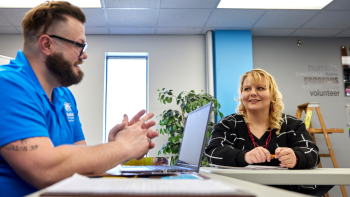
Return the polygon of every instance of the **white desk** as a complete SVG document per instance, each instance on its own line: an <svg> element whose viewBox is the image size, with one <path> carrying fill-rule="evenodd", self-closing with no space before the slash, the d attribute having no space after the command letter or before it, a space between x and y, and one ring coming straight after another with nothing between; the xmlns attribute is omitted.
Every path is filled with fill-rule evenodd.
<svg viewBox="0 0 350 197"><path fill-rule="evenodd" d="M256 195L256 197L306 197L310 197L307 195L300 194L293 192L287 191L275 188L262 185L237 179L232 178L216 174L204 172L200 172L200 174L202 174L215 180L219 180L226 183L227 184L233 185L252 194ZM26 197L39 197L41 193L45 193L45 189L39 191L29 195Z"/></svg>
<svg viewBox="0 0 350 197"><path fill-rule="evenodd" d="M256 183L267 185L350 185L350 168L320 168L304 170L245 170L225 169L210 167L204 167L200 168L200 172L204 172L221 175L229 177Z"/></svg>
<svg viewBox="0 0 350 197"><path fill-rule="evenodd" d="M231 184L240 188L255 195L257 196L255 197L311 197L308 195L300 194L298 193L284 190L263 185L237 179L212 173L208 173L200 170L200 174L204 175L211 178L211 179L218 180L222 181L226 183Z"/></svg>

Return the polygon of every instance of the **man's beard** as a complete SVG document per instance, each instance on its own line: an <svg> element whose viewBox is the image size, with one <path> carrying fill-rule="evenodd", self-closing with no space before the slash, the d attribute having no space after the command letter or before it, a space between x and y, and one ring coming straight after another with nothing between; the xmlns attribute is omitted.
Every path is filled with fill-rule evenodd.
<svg viewBox="0 0 350 197"><path fill-rule="evenodd" d="M79 74L75 74L73 69L73 65L68 62L63 56L62 53L55 53L47 57L45 63L48 69L53 75L59 84L60 83L62 86L66 87L70 86L74 84L78 84L82 79L84 75L84 74L79 68L78 73ZM75 65L82 64L83 62L80 58L78 61L73 64Z"/></svg>

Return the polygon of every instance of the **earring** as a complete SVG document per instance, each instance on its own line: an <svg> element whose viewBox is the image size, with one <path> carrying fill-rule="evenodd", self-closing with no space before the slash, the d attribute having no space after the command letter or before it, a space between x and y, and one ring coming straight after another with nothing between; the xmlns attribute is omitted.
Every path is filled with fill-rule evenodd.
<svg viewBox="0 0 350 197"><path fill-rule="evenodd" d="M242 111L243 111L243 112L244 114L246 110L245 109L244 107Z"/></svg>
<svg viewBox="0 0 350 197"><path fill-rule="evenodd" d="M272 106L271 111L274 112L274 108Z"/></svg>

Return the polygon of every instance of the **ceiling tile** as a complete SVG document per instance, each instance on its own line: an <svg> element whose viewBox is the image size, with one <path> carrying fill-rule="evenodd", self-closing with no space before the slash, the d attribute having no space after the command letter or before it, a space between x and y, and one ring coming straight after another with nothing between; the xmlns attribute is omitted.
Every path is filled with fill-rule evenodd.
<svg viewBox="0 0 350 197"><path fill-rule="evenodd" d="M252 35L255 36L288 36L296 30L294 29L264 29L254 28L252 31Z"/></svg>
<svg viewBox="0 0 350 197"><path fill-rule="evenodd" d="M109 30L108 27L85 27L85 34L109 34Z"/></svg>
<svg viewBox="0 0 350 197"><path fill-rule="evenodd" d="M151 27L110 27L110 30L111 34L154 34L155 32L155 28Z"/></svg>
<svg viewBox="0 0 350 197"><path fill-rule="evenodd" d="M19 33L15 27L0 27L0 34L19 34Z"/></svg>
<svg viewBox="0 0 350 197"><path fill-rule="evenodd" d="M350 1L348 0L333 0L331 3L326 6L323 10L350 10Z"/></svg>
<svg viewBox="0 0 350 197"><path fill-rule="evenodd" d="M339 29L348 28L350 25L350 20L348 20L350 17L350 12L348 11L321 11L321 13L316 16L304 25L302 28L312 28L335 29Z"/></svg>
<svg viewBox="0 0 350 197"><path fill-rule="evenodd" d="M21 33L22 34L23 33L23 29L21 25L20 27L16 27L17 31Z"/></svg>
<svg viewBox="0 0 350 197"><path fill-rule="evenodd" d="M246 10L226 9L216 9L212 14L206 24L206 27L230 27L234 28L239 27L251 27L261 16L264 12L263 10Z"/></svg>
<svg viewBox="0 0 350 197"><path fill-rule="evenodd" d="M156 33L157 34L202 34L201 31L202 33L202 28L157 28Z"/></svg>
<svg viewBox="0 0 350 197"><path fill-rule="evenodd" d="M23 8L2 8L0 11L7 20L11 22L12 25L17 26L21 26L24 15L31 9Z"/></svg>
<svg viewBox="0 0 350 197"><path fill-rule="evenodd" d="M207 19L211 11L211 9L161 9L159 13L158 26L163 27L202 27Z"/></svg>
<svg viewBox="0 0 350 197"><path fill-rule="evenodd" d="M346 30L336 35L336 37L350 37L350 30Z"/></svg>
<svg viewBox="0 0 350 197"><path fill-rule="evenodd" d="M94 8L91 8L87 9L82 9L86 17L86 26L105 26L107 25L106 20L105 14L103 9Z"/></svg>
<svg viewBox="0 0 350 197"><path fill-rule="evenodd" d="M106 9L107 8L158 8L160 0L104 0Z"/></svg>
<svg viewBox="0 0 350 197"><path fill-rule="evenodd" d="M0 26L12 26L12 25L0 12Z"/></svg>
<svg viewBox="0 0 350 197"><path fill-rule="evenodd" d="M156 25L158 9L106 9L108 20L109 25L112 26L154 26Z"/></svg>
<svg viewBox="0 0 350 197"><path fill-rule="evenodd" d="M161 8L216 8L220 1L221 0L162 0L161 3Z"/></svg>
<svg viewBox="0 0 350 197"><path fill-rule="evenodd" d="M321 29L298 29L298 30L294 32L291 36L315 37L332 37L336 35L338 33L342 31L343 30L339 30Z"/></svg>
<svg viewBox="0 0 350 197"><path fill-rule="evenodd" d="M310 10L270 10L265 13L265 14L255 25L254 27L257 28L298 28L309 20L319 12L320 11Z"/></svg>

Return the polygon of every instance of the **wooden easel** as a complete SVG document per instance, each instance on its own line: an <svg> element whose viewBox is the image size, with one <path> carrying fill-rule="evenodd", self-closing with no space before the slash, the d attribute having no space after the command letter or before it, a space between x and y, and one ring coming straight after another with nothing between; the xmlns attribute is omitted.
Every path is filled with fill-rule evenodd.
<svg viewBox="0 0 350 197"><path fill-rule="evenodd" d="M306 126L306 128L310 134L312 138L314 144L316 145L316 142L314 134L323 134L329 151L329 154L319 154L320 157L331 157L334 168L338 168L338 166L336 160L330 140L328 134L337 133L344 133L344 129L326 129L326 127L321 112L318 102L312 102L303 104L297 106L298 108L296 114L296 118L301 119L302 112L305 111L305 118L304 122ZM311 120L312 114L314 108L316 108L317 115L321 125L321 129L318 129L312 128ZM344 186L342 185L340 186L343 196L343 197L347 197L347 194ZM318 165L319 168L322 168L321 161ZM329 193L326 193L325 197L329 197Z"/></svg>

